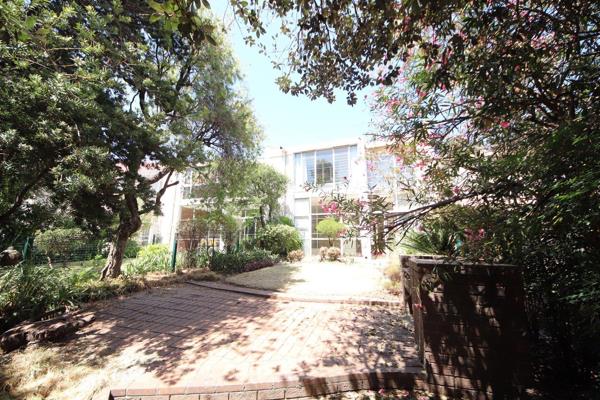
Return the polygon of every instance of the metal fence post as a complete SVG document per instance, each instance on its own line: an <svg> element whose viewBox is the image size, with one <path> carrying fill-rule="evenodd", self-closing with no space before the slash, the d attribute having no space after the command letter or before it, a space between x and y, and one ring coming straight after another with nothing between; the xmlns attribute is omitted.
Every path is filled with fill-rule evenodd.
<svg viewBox="0 0 600 400"><path fill-rule="evenodd" d="M25 260L26 260L29 254L30 250L30 245L31 247L30 241L30 237L27 237L23 248L22 259Z"/></svg>
<svg viewBox="0 0 600 400"><path fill-rule="evenodd" d="M175 238L173 242L172 252L171 257L171 268L172 272L175 272L176 271L176 267L177 247L177 238Z"/></svg>

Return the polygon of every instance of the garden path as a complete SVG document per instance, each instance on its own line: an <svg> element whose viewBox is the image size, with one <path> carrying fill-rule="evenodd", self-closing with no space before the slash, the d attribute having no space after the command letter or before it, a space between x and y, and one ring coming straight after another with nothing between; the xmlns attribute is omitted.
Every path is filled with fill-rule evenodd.
<svg viewBox="0 0 600 400"><path fill-rule="evenodd" d="M287 301L268 299L189 285L185 285L137 295L108 303L96 310L96 321L78 333L76 339L63 344L64 363L82 362L98 354L111 358L110 369L98 366L104 385L123 395L156 394L166 390L183 392L212 385L242 385L250 383L296 380L303 377L324 377L350 373L401 369L413 373L419 369L413 336L399 318L402 309L379 306Z"/></svg>
<svg viewBox="0 0 600 400"><path fill-rule="evenodd" d="M393 296L385 290L384 285L386 279L383 273L384 263L362 260L353 263L333 262L323 262L309 260L299 263L284 263L254 271L235 275L227 278L226 282L236 285L260 289L282 292L291 296L306 296L344 298L365 298L383 300L398 300L398 296Z"/></svg>

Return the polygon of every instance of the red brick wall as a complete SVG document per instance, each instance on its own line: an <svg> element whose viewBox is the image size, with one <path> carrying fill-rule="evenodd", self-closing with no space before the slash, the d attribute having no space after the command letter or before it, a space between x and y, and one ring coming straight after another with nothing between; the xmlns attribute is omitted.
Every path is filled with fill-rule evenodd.
<svg viewBox="0 0 600 400"><path fill-rule="evenodd" d="M464 264L448 263L439 258L428 258L406 257L401 260L408 279L406 283L408 299L412 304L416 339L426 372L429 389L437 393L476 399L514 399L520 394L527 379L527 359L526 322L524 310L524 293L520 268L512 265ZM427 285L436 276L442 277Z"/></svg>

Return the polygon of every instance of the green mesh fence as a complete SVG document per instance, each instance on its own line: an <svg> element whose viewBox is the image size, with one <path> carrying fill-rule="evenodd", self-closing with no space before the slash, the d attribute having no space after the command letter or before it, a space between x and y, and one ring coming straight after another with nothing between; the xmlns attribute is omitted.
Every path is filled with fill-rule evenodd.
<svg viewBox="0 0 600 400"><path fill-rule="evenodd" d="M27 247L26 261L35 265L44 265L63 266L80 265L84 264L88 261L95 260L97 261L105 259L108 253L109 243L105 240L75 240L58 244L40 246L36 243L35 238L29 238L18 242L4 245L1 250L8 248L10 246L17 250L23 255L26 247ZM126 248L124 258L129 259L137 257L141 247L135 240L130 240Z"/></svg>

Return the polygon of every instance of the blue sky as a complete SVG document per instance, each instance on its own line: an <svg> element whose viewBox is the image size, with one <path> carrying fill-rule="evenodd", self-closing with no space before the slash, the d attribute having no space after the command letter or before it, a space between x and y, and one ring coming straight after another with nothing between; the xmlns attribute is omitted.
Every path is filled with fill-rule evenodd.
<svg viewBox="0 0 600 400"><path fill-rule="evenodd" d="M319 141L333 141L346 138L355 138L368 132L369 128L370 114L363 93L358 93L358 103L354 106L347 105L344 92L339 92L336 102L329 104L324 98L312 101L307 96L294 96L281 92L274 80L279 76L278 71L274 70L267 56L259 54L258 48L246 45L243 40L244 34L234 22L229 30L229 39L244 76L243 86L252 102L257 120L264 130L265 137L264 146L280 146L284 147L309 145ZM222 20L225 13L224 2L210 2L218 18ZM266 45L271 45L267 40Z"/></svg>

